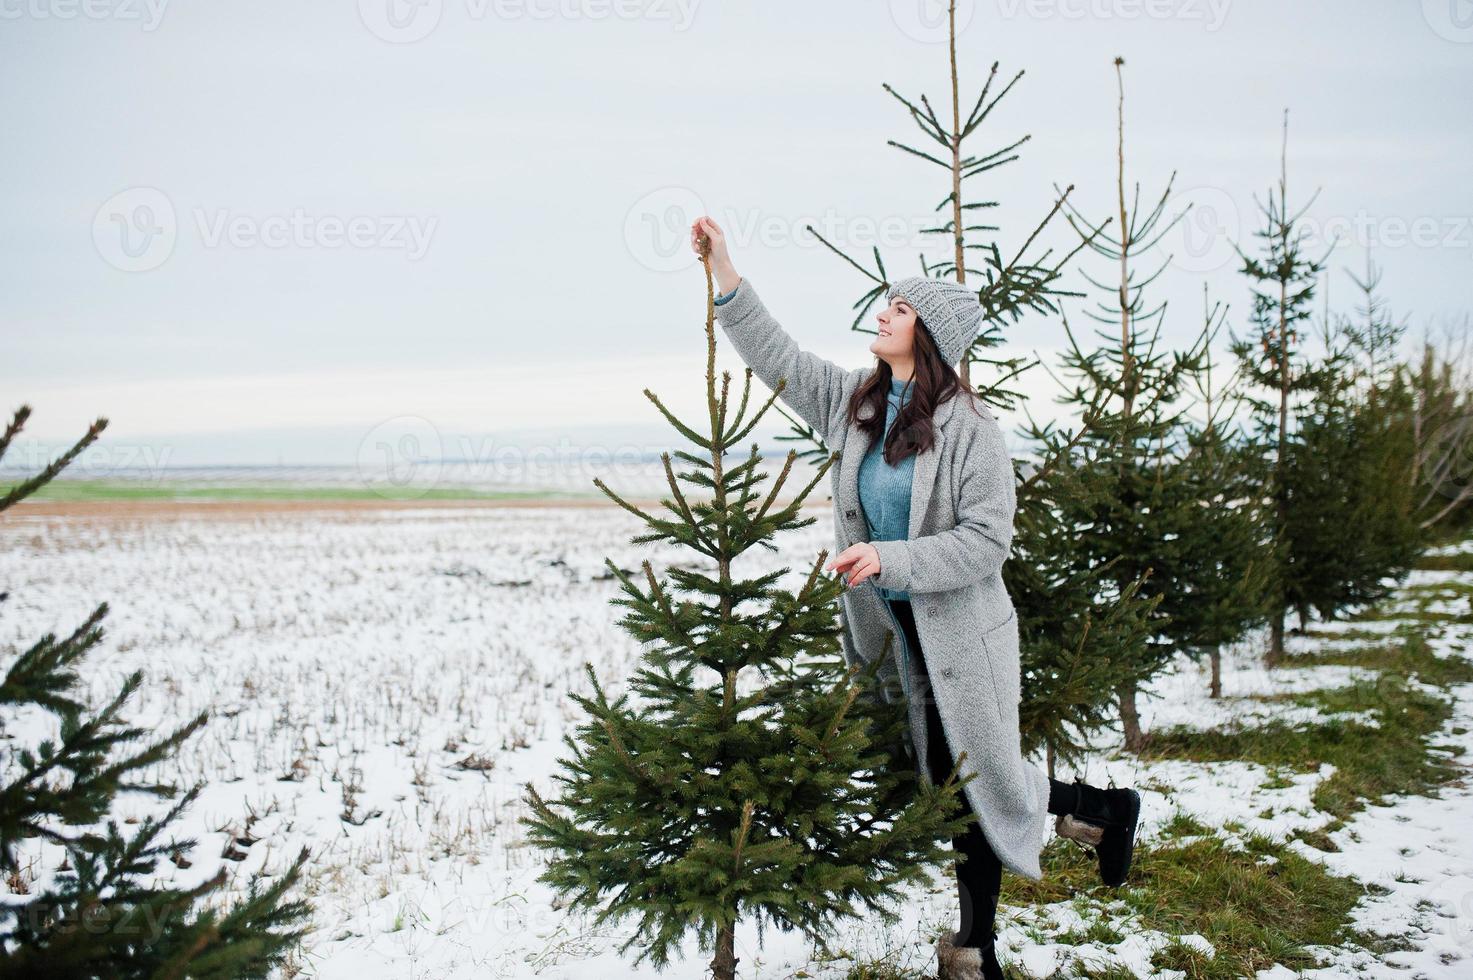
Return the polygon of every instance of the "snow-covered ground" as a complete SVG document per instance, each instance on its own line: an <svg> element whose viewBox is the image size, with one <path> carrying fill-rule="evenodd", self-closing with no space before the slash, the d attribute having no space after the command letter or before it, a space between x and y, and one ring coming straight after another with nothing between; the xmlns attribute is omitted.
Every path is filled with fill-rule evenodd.
<svg viewBox="0 0 1473 980"><path fill-rule="evenodd" d="M519 826L524 781L553 796L562 734L583 715L567 692L590 693L584 661L615 696L638 659L638 645L619 629L605 555L624 568L688 561L686 552L627 543L640 524L617 508L424 509L248 513L226 518L88 520L30 517L19 507L0 520L0 582L12 595L0 608L0 648L26 647L45 632L68 633L103 599L111 608L91 679L100 700L136 667L147 674L130 716L162 729L208 706L215 716L162 775L208 787L175 832L199 840L181 884L208 878L224 861L241 884L254 869L283 869L304 843L312 849L310 895L318 912L301 973L326 978L655 976L614 951L628 933L555 908ZM1365 810L1332 834L1340 853L1303 852L1376 885L1355 913L1362 928L1410 937L1416 949L1388 957L1410 977L1467 977L1473 967L1473 790L1459 781L1435 797L1409 797ZM1213 828L1229 823L1277 835L1330 822L1309 800L1332 767L1285 778L1253 763L1142 762L1103 747L1082 771L1091 782L1142 786L1146 835L1181 809ZM1341 686L1369 673L1346 666L1262 671L1252 637L1224 655L1222 701L1208 699L1206 666L1181 662L1141 705L1148 726L1315 721L1318 709L1245 696ZM931 888L917 889L892 927L871 920L847 924L831 944L859 959L881 958L920 970L935 966L931 936L955 920L955 890L939 872ZM1076 907L1062 903L1037 909L1003 909L1000 937L1012 961L1043 977L1081 950L1039 940L1067 927ZM798 936L757 932L749 922L737 934L742 977L843 977L852 961L817 962ZM792 565L791 584L831 542L828 511L815 507L817 522L750 561ZM1127 927L1125 941L1093 952L1150 976L1150 953L1171 938ZM1456 713L1441 736L1446 745L1473 748L1472 687L1456 690ZM1329 949L1319 977L1354 977L1384 969L1354 954ZM708 958L693 941L665 976L703 976ZM1446 627L1435 641L1441 653L1463 656L1473 631ZM60 852L37 844L32 873L48 875ZM124 813L158 811L159 803L124 798ZM1450 573L1418 573L1415 582L1446 581ZM230 846L247 829L255 844Z"/></svg>

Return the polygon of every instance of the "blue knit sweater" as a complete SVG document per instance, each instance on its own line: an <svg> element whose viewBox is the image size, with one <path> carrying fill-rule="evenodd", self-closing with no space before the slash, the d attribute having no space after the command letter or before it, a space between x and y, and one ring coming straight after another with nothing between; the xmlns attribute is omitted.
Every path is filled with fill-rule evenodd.
<svg viewBox="0 0 1473 980"><path fill-rule="evenodd" d="M898 463L893 465L884 460L882 436L873 440L858 472L858 489L862 508L865 514L871 542L908 539L910 510L915 454L908 455ZM910 397L914 382L903 382L892 377L886 401L885 435L889 433L902 406ZM885 599L908 600L909 596L905 591L879 588L880 595Z"/></svg>
<svg viewBox="0 0 1473 980"><path fill-rule="evenodd" d="M908 539L911 494L915 456L910 454L894 466L883 460L884 436L875 439L861 464L858 476L858 488L871 542ZM892 377L886 405L885 435L889 433L901 407L909 399L913 386ZM909 596L906 591L877 588L883 599L908 600ZM714 299L714 303L719 305L731 299L741 284L733 290Z"/></svg>

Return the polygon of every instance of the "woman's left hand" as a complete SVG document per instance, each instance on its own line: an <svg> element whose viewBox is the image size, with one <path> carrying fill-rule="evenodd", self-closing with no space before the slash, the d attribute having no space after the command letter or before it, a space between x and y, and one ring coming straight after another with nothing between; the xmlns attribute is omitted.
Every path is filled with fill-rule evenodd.
<svg viewBox="0 0 1473 980"><path fill-rule="evenodd" d="M847 585L852 587L861 583L868 578L879 573L881 569L880 558L877 550L870 542L859 542L843 550L826 566L827 570L838 569L841 575L848 571Z"/></svg>

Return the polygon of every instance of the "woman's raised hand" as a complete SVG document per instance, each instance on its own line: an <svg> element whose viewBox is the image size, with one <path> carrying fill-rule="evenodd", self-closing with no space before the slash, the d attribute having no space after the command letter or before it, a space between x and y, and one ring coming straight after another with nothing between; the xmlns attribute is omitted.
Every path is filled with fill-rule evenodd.
<svg viewBox="0 0 1473 980"><path fill-rule="evenodd" d="M700 237L703 232L710 242L710 262L712 272L722 293L727 293L736 288L741 280L731 261L724 236L718 225L708 216L701 216L693 222L691 230L691 246L697 255L701 255Z"/></svg>
<svg viewBox="0 0 1473 980"><path fill-rule="evenodd" d="M713 267L721 265L731 265L724 235L718 225L708 216L701 216L694 221L691 228L691 246L697 255L701 255L700 236L703 231L710 242L710 256Z"/></svg>

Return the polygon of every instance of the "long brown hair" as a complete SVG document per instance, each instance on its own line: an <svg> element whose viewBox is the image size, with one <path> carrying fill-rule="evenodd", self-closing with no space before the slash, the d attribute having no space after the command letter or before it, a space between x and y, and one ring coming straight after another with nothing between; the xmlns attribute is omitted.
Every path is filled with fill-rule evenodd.
<svg viewBox="0 0 1473 980"><path fill-rule="evenodd" d="M934 443L933 412L947 399L968 391L956 369L943 358L929 332L917 315L913 337L913 357L914 367L909 398L901 407L884 445L883 457L887 463L894 465L913 453L920 454ZM887 416L886 405L893 375L889 363L877 356L877 366L851 395L847 409L848 423L857 425L873 439L883 434ZM874 409L869 418L861 421L858 415L859 407L867 403Z"/></svg>

